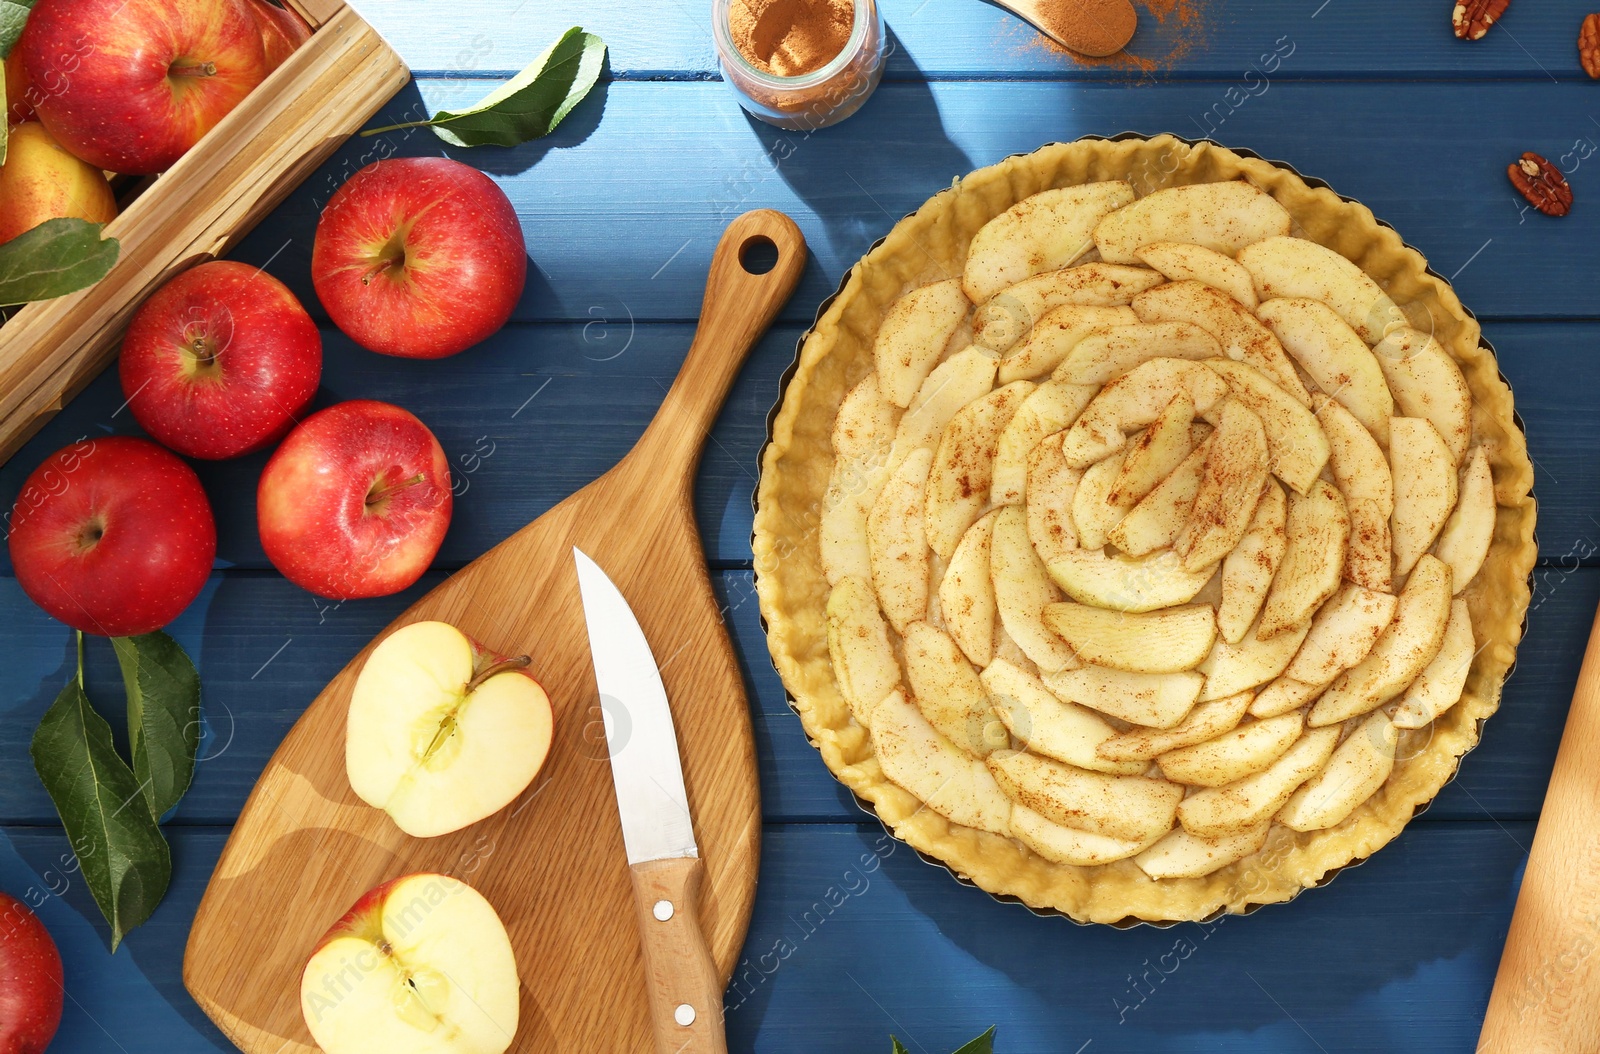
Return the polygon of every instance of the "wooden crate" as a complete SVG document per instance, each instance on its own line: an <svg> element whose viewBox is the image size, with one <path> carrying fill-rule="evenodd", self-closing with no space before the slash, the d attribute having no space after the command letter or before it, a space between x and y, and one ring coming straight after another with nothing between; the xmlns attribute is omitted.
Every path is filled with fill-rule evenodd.
<svg viewBox="0 0 1600 1054"><path fill-rule="evenodd" d="M289 0L315 29L314 35L169 170L153 180L104 231L121 242L120 258L107 276L92 287L64 297L26 306L0 329L0 464L115 358L124 329L144 298L179 271L227 252L407 83L411 75L400 58L358 14L339 0Z"/></svg>

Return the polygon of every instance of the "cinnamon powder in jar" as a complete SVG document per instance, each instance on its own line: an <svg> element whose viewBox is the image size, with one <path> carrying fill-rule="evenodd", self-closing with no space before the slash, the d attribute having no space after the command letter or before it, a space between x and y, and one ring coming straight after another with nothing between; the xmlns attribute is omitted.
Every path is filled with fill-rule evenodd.
<svg viewBox="0 0 1600 1054"><path fill-rule="evenodd" d="M756 68L773 75L791 77L803 76L819 70L839 55L849 40L854 27L855 0L732 0L729 11L729 21L734 43L744 59Z"/></svg>

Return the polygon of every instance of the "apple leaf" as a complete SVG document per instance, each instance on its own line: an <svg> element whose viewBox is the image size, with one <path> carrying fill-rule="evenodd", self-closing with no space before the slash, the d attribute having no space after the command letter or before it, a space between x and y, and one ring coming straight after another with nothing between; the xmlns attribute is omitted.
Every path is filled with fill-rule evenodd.
<svg viewBox="0 0 1600 1054"><path fill-rule="evenodd" d="M440 111L425 121L404 123L362 132L363 137L418 126L428 126L445 142L461 147L486 145L513 146L548 135L592 89L602 70L607 49L603 39L574 26L523 71L468 110Z"/></svg>
<svg viewBox="0 0 1600 1054"><path fill-rule="evenodd" d="M139 636L115 638L111 641L120 665L127 696L129 737L134 771L152 815L157 821L180 800L192 780L200 732L200 681L195 666L177 642L160 630Z"/></svg>
<svg viewBox="0 0 1600 1054"><path fill-rule="evenodd" d="M901 1044L897 1037L891 1035L892 1049L892 1054L910 1054L905 1046Z"/></svg>
<svg viewBox="0 0 1600 1054"><path fill-rule="evenodd" d="M45 222L0 246L0 308L63 296L94 284L107 274L118 258L121 246L116 239L101 239L102 225L71 218L57 218Z"/></svg>
<svg viewBox="0 0 1600 1054"><path fill-rule="evenodd" d="M993 1054L993 1042L996 1026L991 1026L984 1033L970 1041L958 1049L954 1054Z"/></svg>
<svg viewBox="0 0 1600 1054"><path fill-rule="evenodd" d="M0 59L7 58L23 30L35 0L0 0Z"/></svg>
<svg viewBox="0 0 1600 1054"><path fill-rule="evenodd" d="M110 926L112 952L127 933L150 917L166 890L171 876L171 852L153 816L145 806L138 778L116 751L109 724L93 709L84 690L82 667L82 634L78 634L78 672L41 719L29 748L37 772L55 805L88 887Z"/></svg>

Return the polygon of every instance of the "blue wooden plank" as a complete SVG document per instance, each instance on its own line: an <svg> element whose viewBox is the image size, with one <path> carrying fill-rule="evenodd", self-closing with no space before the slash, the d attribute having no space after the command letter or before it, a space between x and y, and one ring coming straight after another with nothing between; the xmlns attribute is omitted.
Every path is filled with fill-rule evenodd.
<svg viewBox="0 0 1600 1054"><path fill-rule="evenodd" d="M1286 34L1296 45L1292 61L1273 77L1493 75L1580 77L1575 45L1577 25L1589 8L1576 1L1515 5L1492 35L1471 45L1453 39L1448 5L1350 0L1324 5L1322 0L1217 0L1188 6L1195 14L1186 19L1167 1L1138 3L1142 21L1128 52L1156 64L1153 72L1164 77L1238 77ZM694 0L653 6L647 20L626 0L487 0L473 5L473 18L443 20L418 18L414 0L360 0L358 7L420 74L447 71L502 78L521 68L567 27L580 23L608 40L612 75L626 79L716 77L709 3ZM889 79L997 77L1143 79L1147 71L1127 62L1085 62L1042 44L1033 30L1001 7L972 0L880 0L880 7L898 45L884 72Z"/></svg>
<svg viewBox="0 0 1600 1054"><path fill-rule="evenodd" d="M366 642L422 592L440 580L436 573L400 596L328 606L272 574L232 573L216 576L203 596L170 629L201 666L207 731L193 787L177 810L175 822L185 824L231 822L268 758L315 694ZM1600 599L1600 568L1563 573L1553 569L1540 577L1540 593L1501 712L1488 724L1484 744L1466 759L1461 779L1448 786L1421 822L1449 819L1532 819L1539 810L1593 610ZM829 773L792 712L768 658L750 571L725 571L713 577L746 681L754 726L764 817L770 821L848 821L861 817L851 797ZM22 596L13 579L0 577L0 625L6 626L7 659L0 676L0 769L14 775L0 783L0 823L52 823L54 812L31 770L27 744L39 716L71 674L71 633L39 612ZM108 645L89 642L89 688L114 724L120 721L120 679Z"/></svg>
<svg viewBox="0 0 1600 1054"><path fill-rule="evenodd" d="M767 827L764 833L761 877L751 931L725 1002L732 1051L884 1051L892 1031L914 1051L941 1054L995 1022L1001 1054L1256 1052L1406 1051L1415 1054L1462 1054L1471 1050L1499 953L1531 824L1416 824L1394 847L1291 904L1204 926L1119 931L1040 918L960 885L870 824ZM78 876L62 870L67 841L58 830L9 828L0 844L0 889L36 901L64 956L69 1002L55 1050L77 1054L172 1054L231 1049L181 989L182 943L227 829L170 828L175 854L174 882L165 902L113 957L107 954L103 924Z"/></svg>
<svg viewBox="0 0 1600 1054"><path fill-rule="evenodd" d="M518 209L534 266L517 314L519 320L590 320L595 312L641 320L695 319L711 251L727 220L750 207L775 207L793 214L809 240L814 259L784 317L807 322L850 265L898 219L965 172L1048 142L1135 129L1207 136L1286 160L1366 203L1427 254L1442 274L1454 275L1465 303L1485 317L1595 317L1587 285L1571 280L1573 262L1589 260L1600 229L1600 211L1582 207L1600 158L1582 164L1581 154L1600 149L1589 84L1509 81L1482 92L1454 82L1409 85L1399 106L1392 83L1280 82L1258 96L1221 83L1175 83L1145 90L1080 82L888 84L851 120L809 136L777 131L746 118L722 85L617 82L585 101L552 137L519 147L447 151L497 175ZM430 132L414 131L350 142L234 253L245 262L266 263L315 309L308 264L317 211L350 171L389 153L446 153ZM1570 168L1579 207L1557 221L1525 209L1504 175L1506 163L1532 148ZM484 86L471 80L426 80L405 88L379 120L473 101Z"/></svg>

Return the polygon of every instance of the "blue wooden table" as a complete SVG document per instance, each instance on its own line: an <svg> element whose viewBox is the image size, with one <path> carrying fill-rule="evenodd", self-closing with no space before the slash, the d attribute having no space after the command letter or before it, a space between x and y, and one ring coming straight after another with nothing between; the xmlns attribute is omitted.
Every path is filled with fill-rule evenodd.
<svg viewBox="0 0 1600 1054"><path fill-rule="evenodd" d="M547 141L456 153L499 179L520 212L534 266L513 323L486 344L447 362L408 362L363 352L328 325L307 280L316 212L347 174L378 156L446 152L427 131L353 141L262 224L235 256L282 277L325 325L323 405L355 396L389 400L417 412L440 436L459 479L455 519L434 571L405 595L332 605L291 586L267 566L254 527L254 488L264 457L198 466L217 512L220 556L208 590L171 628L203 670L207 730L195 784L168 827L176 873L166 902L114 957L88 891L60 866L69 847L26 756L34 722L71 673L71 635L23 598L8 565L1 567L0 889L34 896L65 957L69 1001L55 1050L170 1054L231 1049L183 991L181 952L199 896L252 781L303 707L361 645L424 590L610 466L642 432L689 344L710 253L725 220L751 207L776 207L797 218L814 254L798 293L744 371L711 437L695 490L702 535L743 663L759 747L765 830L756 918L726 1005L733 1051L883 1052L892 1031L918 1054L942 1054L994 1022L1004 1054L1233 1051L1472 1051L1600 584L1600 418L1589 406L1600 385L1600 89L1579 70L1575 41L1585 2L1519 0L1484 41L1452 38L1447 0L1194 0L1159 18L1146 8L1134 49L1151 67L1085 66L1042 47L1019 21L980 0L882 0L895 45L882 88L853 120L811 135L781 132L746 119L716 73L707 0L476 0L472 5L369 0L359 3L418 74L375 124L475 100L574 23L604 35L611 46L609 78ZM750 573L750 502L766 414L800 332L845 269L896 220L959 174L1050 141L1130 130L1207 136L1287 161L1373 207L1453 281L1501 355L1536 461L1542 556L1527 637L1500 713L1435 806L1371 861L1291 904L1205 926L1119 931L1039 918L961 886L890 839L836 784L805 739L766 657ZM99 379L0 472L1 501L48 452L82 435L136 431L111 374ZM1578 204L1559 222L1525 209L1503 175L1507 162L1530 148L1569 173ZM90 693L121 699L109 647L91 648ZM263 923L296 905L261 905Z"/></svg>

